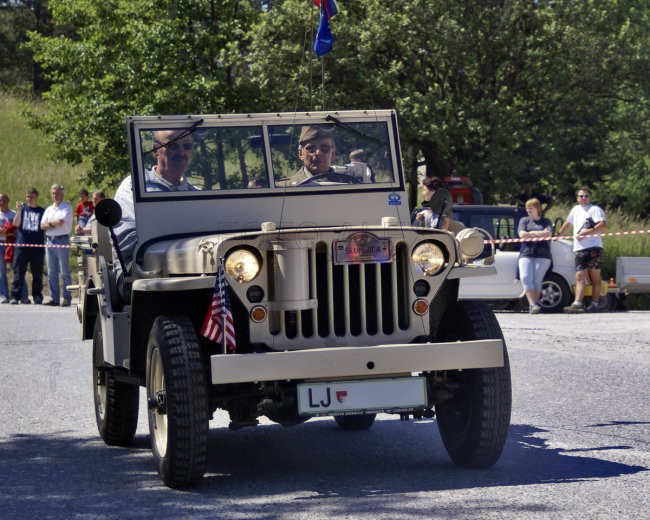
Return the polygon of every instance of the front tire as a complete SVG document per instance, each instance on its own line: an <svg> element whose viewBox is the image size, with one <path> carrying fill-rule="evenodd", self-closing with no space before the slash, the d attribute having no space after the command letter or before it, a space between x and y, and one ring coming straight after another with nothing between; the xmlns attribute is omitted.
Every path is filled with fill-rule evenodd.
<svg viewBox="0 0 650 520"><path fill-rule="evenodd" d="M436 405L437 423L442 440L450 457L457 465L465 467L489 467L498 460L503 450L510 426L511 404L511 380L507 350L504 341L504 366L497 368L473 369L458 371L448 371L447 376L453 392L453 398ZM502 331L493 313L485 304L475 301L461 301L450 306L445 314L438 339L444 341L466 341L482 339L503 339Z"/></svg>
<svg viewBox="0 0 650 520"><path fill-rule="evenodd" d="M104 442L109 445L124 446L130 444L134 437L137 427L139 404L139 386L117 381L110 369L111 367L105 366L103 351L103 335L100 316L98 315L95 322L93 337L93 360L92 369L94 402L96 422L99 434Z"/></svg>
<svg viewBox="0 0 650 520"><path fill-rule="evenodd" d="M148 413L152 452L161 480L168 486L174 488L186 487L194 484L202 478L206 466L209 421L207 381L196 333L189 319L185 316L160 316L155 321L150 334L147 354L146 381L149 408Z"/></svg>

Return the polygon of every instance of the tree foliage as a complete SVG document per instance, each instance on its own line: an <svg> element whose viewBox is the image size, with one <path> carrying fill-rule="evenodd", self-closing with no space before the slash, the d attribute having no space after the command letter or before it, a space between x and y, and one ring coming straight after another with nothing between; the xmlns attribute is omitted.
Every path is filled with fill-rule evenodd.
<svg viewBox="0 0 650 520"><path fill-rule="evenodd" d="M53 85L47 93L50 113L34 120L52 140L57 157L75 163L91 157L90 181L120 178L127 169L123 127L128 114L234 112L366 108L396 108L400 121L400 135L411 179L415 181L415 164L425 161L429 175L469 175L489 200L505 200L519 192L521 183L531 180L560 199L570 199L576 184L592 184L600 200L638 214L650 210L648 132L650 7L645 0L501 0L490 2L479 0L338 0L339 13L332 21L335 51L317 60L310 52L318 15L310 0L103 0L49 0L57 35L32 32L30 47Z"/></svg>

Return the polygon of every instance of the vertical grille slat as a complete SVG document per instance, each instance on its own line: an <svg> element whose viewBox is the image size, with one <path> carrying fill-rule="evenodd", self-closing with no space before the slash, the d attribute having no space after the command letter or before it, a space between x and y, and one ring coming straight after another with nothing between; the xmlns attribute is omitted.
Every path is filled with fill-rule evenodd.
<svg viewBox="0 0 650 520"><path fill-rule="evenodd" d="M281 336L292 342L318 337L329 340L347 337L374 337L389 336L400 330L408 330L410 319L406 270L407 248L406 243L395 243L395 261L388 263L375 263L334 265L332 257L332 242L336 236L331 239L319 241L308 252L310 298L318 300L317 308L299 311L279 311L279 319L275 321L270 320L270 333Z"/></svg>

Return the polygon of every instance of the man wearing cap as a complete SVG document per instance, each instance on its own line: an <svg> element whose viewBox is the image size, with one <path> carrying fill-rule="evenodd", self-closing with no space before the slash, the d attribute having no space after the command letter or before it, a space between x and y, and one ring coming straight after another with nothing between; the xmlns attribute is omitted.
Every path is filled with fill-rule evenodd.
<svg viewBox="0 0 650 520"><path fill-rule="evenodd" d="M50 298L42 303L45 305L69 307L71 302L71 294L67 287L72 284L70 264L70 242L69 237L73 223L73 211L71 205L64 200L64 187L58 183L51 186L51 193L53 204L45 209L41 223L41 229L46 233L46 256L48 276L48 282L50 293ZM59 272L63 282L62 290L63 298L60 301L59 280Z"/></svg>
<svg viewBox="0 0 650 520"><path fill-rule="evenodd" d="M298 154L304 165L289 180L289 185L295 185L307 180L314 176L334 172L330 165L336 154L336 146L331 134L331 130L318 126L303 126L300 134L299 143Z"/></svg>

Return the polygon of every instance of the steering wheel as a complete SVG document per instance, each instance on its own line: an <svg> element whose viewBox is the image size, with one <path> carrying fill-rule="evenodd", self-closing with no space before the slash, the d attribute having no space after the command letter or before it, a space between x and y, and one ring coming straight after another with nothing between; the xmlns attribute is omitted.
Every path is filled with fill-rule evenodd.
<svg viewBox="0 0 650 520"><path fill-rule="evenodd" d="M322 180L324 180L346 184L358 184L363 182L356 177L347 174L334 172L327 172L327 173L316 175L302 181L295 186L299 186L308 185L312 183L317 183Z"/></svg>

